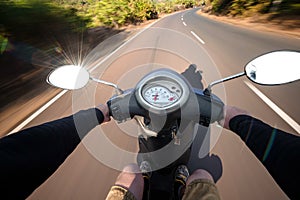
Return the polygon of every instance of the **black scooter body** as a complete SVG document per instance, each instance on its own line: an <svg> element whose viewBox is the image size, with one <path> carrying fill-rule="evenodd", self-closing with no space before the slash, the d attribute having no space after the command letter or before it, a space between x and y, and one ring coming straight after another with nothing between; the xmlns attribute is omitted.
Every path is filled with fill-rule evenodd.
<svg viewBox="0 0 300 200"><path fill-rule="evenodd" d="M143 160L147 160L154 168L159 168L157 164L166 156L178 155L178 151L182 154L178 159L174 158L175 161L165 167L155 171L152 171L151 177L149 181L149 186L146 184L145 186L149 188L144 188L144 194L146 191L147 195L144 195L144 199L154 200L161 199L178 199L177 190L175 193L174 188L175 172L178 166L183 164L187 165L190 160L190 158L194 136L192 132L182 134L180 141L180 145L176 144L175 140L172 136L172 133L165 132L163 133L158 133L158 137L150 137L146 138L142 136L139 137L139 152L138 163L140 164ZM202 78L200 72L196 71L197 69L195 65L190 65L188 69L184 72L182 74L190 83L193 87L199 89L203 89L203 86L201 82ZM169 155L157 155L156 157L152 156L150 157L147 153L156 151L169 144L172 150L168 151ZM173 154L171 152L177 152Z"/></svg>
<svg viewBox="0 0 300 200"><path fill-rule="evenodd" d="M153 171L150 179L148 188L145 188L144 192L148 192L148 199L175 199L174 184L175 172L178 166L182 164L187 164L189 160L190 156L191 148L191 142L186 148L184 152L176 161L161 169ZM158 137L150 137L146 139L140 136L139 141L139 145L140 149L139 153L146 153L153 152L159 149L167 144L171 143L170 144L174 150L178 152L183 150L181 146L174 144L174 140L171 140L166 138L162 139ZM162 155L161 159L159 156L155 157L138 157L138 163L141 163L141 161L145 160L149 161L151 166L155 166L165 155Z"/></svg>

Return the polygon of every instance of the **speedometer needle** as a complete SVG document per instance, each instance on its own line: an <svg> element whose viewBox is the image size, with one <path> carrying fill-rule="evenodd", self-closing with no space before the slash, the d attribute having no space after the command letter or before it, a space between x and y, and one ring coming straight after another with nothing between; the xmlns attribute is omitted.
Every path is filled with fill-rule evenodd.
<svg viewBox="0 0 300 200"><path fill-rule="evenodd" d="M153 100L156 101L158 100L158 96L160 95L157 94L152 96L154 97Z"/></svg>

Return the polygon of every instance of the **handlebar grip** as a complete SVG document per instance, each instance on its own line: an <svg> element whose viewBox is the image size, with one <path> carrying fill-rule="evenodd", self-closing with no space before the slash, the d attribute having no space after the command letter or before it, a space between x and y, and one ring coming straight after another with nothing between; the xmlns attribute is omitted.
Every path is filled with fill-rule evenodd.
<svg viewBox="0 0 300 200"><path fill-rule="evenodd" d="M213 94L209 95L205 95L203 91L198 89L194 89L194 91L196 95L199 107L200 113L199 125L200 124L205 126L209 126L210 123L215 123L213 122L220 121L224 116L224 104L220 98Z"/></svg>
<svg viewBox="0 0 300 200"><path fill-rule="evenodd" d="M121 123L133 118L136 115L143 116L147 116L147 112L142 108L138 104L133 91L131 90L132 91L128 91L121 95L112 97L107 103L107 104L109 108L109 113L117 122Z"/></svg>

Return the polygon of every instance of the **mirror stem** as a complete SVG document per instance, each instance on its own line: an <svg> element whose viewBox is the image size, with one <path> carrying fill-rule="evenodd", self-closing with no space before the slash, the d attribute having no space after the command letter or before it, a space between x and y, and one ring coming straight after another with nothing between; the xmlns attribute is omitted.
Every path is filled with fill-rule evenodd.
<svg viewBox="0 0 300 200"><path fill-rule="evenodd" d="M118 95L123 94L124 93L122 89L121 89L115 84L101 80L98 79L93 77L90 77L90 79L98 83L99 83L113 87L116 89Z"/></svg>
<svg viewBox="0 0 300 200"><path fill-rule="evenodd" d="M241 72L241 73L236 74L222 79L215 81L209 84L207 88L204 90L204 94L210 96L212 89L213 86L218 84L224 82L240 77L246 75L246 73L245 72Z"/></svg>

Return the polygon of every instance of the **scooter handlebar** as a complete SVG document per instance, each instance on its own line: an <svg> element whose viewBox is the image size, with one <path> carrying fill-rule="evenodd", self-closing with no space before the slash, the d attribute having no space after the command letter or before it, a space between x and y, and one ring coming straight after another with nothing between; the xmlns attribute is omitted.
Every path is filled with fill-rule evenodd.
<svg viewBox="0 0 300 200"><path fill-rule="evenodd" d="M192 98L180 109L184 109L184 111L174 113L173 118L181 118L180 114L185 113L185 117L198 123L205 126L209 126L209 124L223 119L223 110L224 104L217 96L213 94L209 95L205 95L202 90L193 89L196 98ZM109 108L110 114L115 120L119 122L123 122L133 118L136 115L144 117L149 119L149 111L141 107L137 101L134 94L134 90L125 91L122 95L112 97L107 103ZM200 109L195 109L197 107Z"/></svg>
<svg viewBox="0 0 300 200"><path fill-rule="evenodd" d="M127 90L129 91L125 91L122 95L115 96L110 99L107 103L107 104L109 108L109 113L116 121L120 122L120 123L128 120L133 118L136 115L140 116L147 117L147 113L146 110L141 107L138 103L135 97L133 90Z"/></svg>

